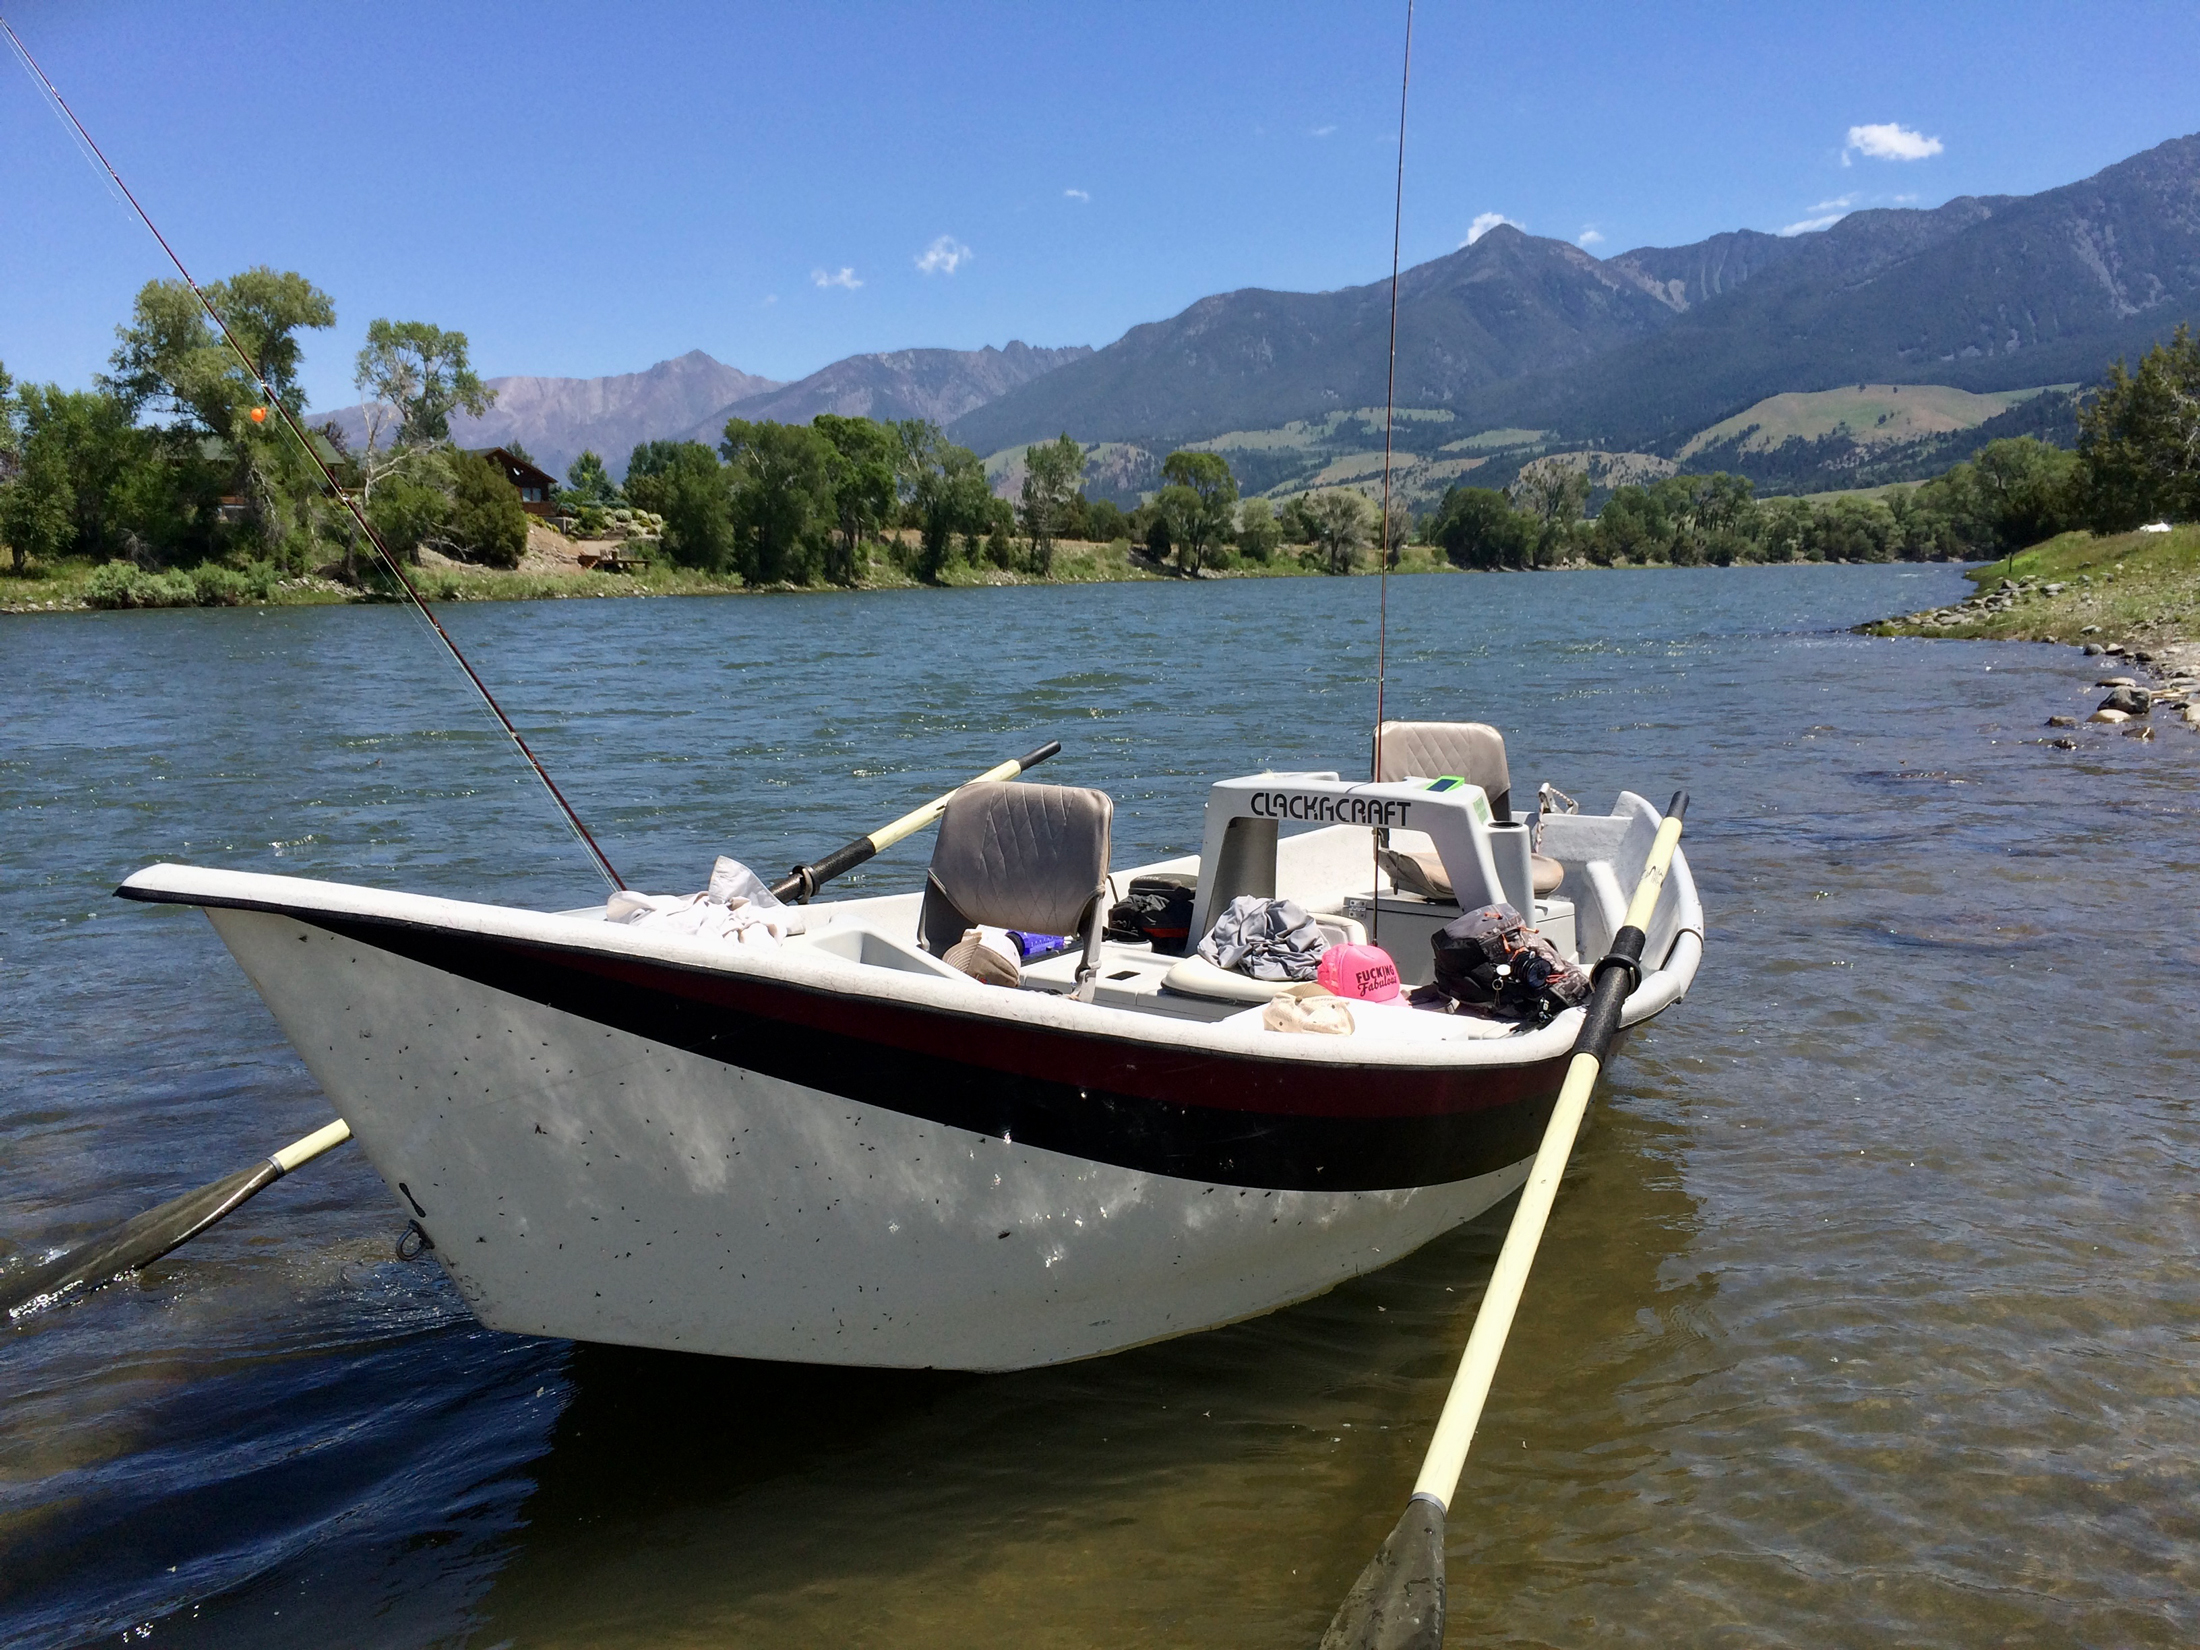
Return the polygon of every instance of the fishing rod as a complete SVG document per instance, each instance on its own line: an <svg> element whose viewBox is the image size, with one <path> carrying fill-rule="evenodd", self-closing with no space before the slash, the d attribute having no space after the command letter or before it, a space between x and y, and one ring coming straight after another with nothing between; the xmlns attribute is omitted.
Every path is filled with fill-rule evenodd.
<svg viewBox="0 0 2200 1650"><path fill-rule="evenodd" d="M1370 783L1382 780L1382 738L1387 670L1387 578L1391 540L1392 456L1395 401L1396 353L1407 106L1410 83L1411 40L1414 9L1413 0L1408 0L1402 68L1393 227L1393 264L1390 282L1384 454L1378 554L1379 621L1378 630L1378 680L1371 754ZM1388 833L1371 832L1372 890L1380 888L1381 854ZM1369 938L1379 944L1381 899L1371 896L1369 911Z"/></svg>
<svg viewBox="0 0 2200 1650"><path fill-rule="evenodd" d="M430 608L355 498L345 490L309 438L295 411L273 390L261 370L185 266L179 256L5 17L0 15L0 26L24 63L89 152L161 248L207 316L321 476L330 494L342 505L452 657L548 794L605 879L617 890L628 886L487 685Z"/></svg>
<svg viewBox="0 0 2200 1650"><path fill-rule="evenodd" d="M1399 288L1407 105L1409 89L1414 2L1408 0L1401 82L1399 130L1394 205L1393 264L1390 286L1384 453L1378 569L1379 603L1377 699L1371 763L1371 782L1381 779L1381 750L1387 659L1387 571L1390 557L1393 441Z"/></svg>

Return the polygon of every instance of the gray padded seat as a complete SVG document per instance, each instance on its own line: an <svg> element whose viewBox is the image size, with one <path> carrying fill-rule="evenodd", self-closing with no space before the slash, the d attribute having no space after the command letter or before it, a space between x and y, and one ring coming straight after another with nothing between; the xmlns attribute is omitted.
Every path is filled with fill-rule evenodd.
<svg viewBox="0 0 2200 1650"><path fill-rule="evenodd" d="M1503 736L1488 724L1388 721L1381 725L1381 770L1376 776L1378 782L1400 781L1411 777L1434 778L1454 775L1485 790L1497 820L1511 820L1509 773Z"/></svg>
<svg viewBox="0 0 2200 1650"><path fill-rule="evenodd" d="M1081 995L1094 968L1106 912L1112 800L1098 789L984 781L966 785L950 800L939 825L919 922L919 944L934 955L944 955L970 927L984 925L1037 933L1085 936L1085 959L1079 973Z"/></svg>
<svg viewBox="0 0 2200 1650"><path fill-rule="evenodd" d="M1511 820L1509 770L1502 733L1488 724L1387 721L1382 724L1380 781L1456 776L1485 790L1497 821ZM1454 898L1447 872L1434 854L1408 855L1386 848L1379 850L1379 860L1397 888L1444 901ZM1534 895L1547 898L1563 884L1563 866L1541 855L1533 855Z"/></svg>

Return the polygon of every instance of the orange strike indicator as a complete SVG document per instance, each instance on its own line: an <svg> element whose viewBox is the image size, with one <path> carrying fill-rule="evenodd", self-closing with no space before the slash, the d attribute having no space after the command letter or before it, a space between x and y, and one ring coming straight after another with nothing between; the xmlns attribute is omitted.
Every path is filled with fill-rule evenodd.
<svg viewBox="0 0 2200 1650"><path fill-rule="evenodd" d="M252 408L249 415L254 424L264 424L267 416L267 409L264 405Z"/></svg>

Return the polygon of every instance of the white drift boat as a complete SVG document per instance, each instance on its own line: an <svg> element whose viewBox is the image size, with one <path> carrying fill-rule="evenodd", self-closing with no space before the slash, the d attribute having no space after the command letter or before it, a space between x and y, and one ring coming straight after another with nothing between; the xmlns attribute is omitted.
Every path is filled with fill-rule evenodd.
<svg viewBox="0 0 2200 1650"><path fill-rule="evenodd" d="M1108 874L1108 800L1099 792L1030 784L969 786L948 808L925 890L809 904L802 932L768 948L619 924L597 910L552 914L339 884L160 864L129 878L124 897L202 907L482 1322L500 1330L767 1359L876 1366L1009 1369L1087 1357L1268 1312L1399 1258L1518 1188L1560 1087L1580 1010L1539 1027L1356 1001L1349 1036L1267 1030L1263 1008L1279 988L1099 934L1108 902L1137 874L1196 876L1195 936L1242 894L1293 899L1338 940L1373 925L1410 986L1430 977L1429 935L1463 910L1526 893L1511 870L1503 742L1476 724L1390 724L1386 783L1265 772L1212 787L1200 856ZM1562 954L1588 963L1604 954L1660 822L1650 803L1624 792L1608 815L1544 812L1532 825L1565 879L1535 917ZM1702 956L1702 915L1685 861L1675 857L1622 1023L1641 1024L1685 992ZM1081 935L1082 946L1025 968L1020 989L980 983L940 959L968 922ZM1371 836L1443 874L1417 895L1376 874ZM1435 790L1406 771L1480 779Z"/></svg>

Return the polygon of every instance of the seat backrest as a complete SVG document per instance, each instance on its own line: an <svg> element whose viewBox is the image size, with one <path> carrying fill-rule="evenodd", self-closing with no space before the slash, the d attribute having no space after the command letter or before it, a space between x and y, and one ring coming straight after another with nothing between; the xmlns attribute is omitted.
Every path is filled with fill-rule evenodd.
<svg viewBox="0 0 2200 1650"><path fill-rule="evenodd" d="M1495 727L1479 723L1385 721L1380 729L1381 770L1376 776L1378 782L1398 781L1411 777L1436 778L1451 774L1483 788L1499 821L1510 821L1509 773L1503 737Z"/></svg>
<svg viewBox="0 0 2200 1650"><path fill-rule="evenodd" d="M939 825L920 922L920 943L937 956L959 941L967 927L980 924L1047 934L1072 935L1093 923L1095 903L1105 903L1113 800L1100 790L1023 783L983 782L965 785L948 804Z"/></svg>

